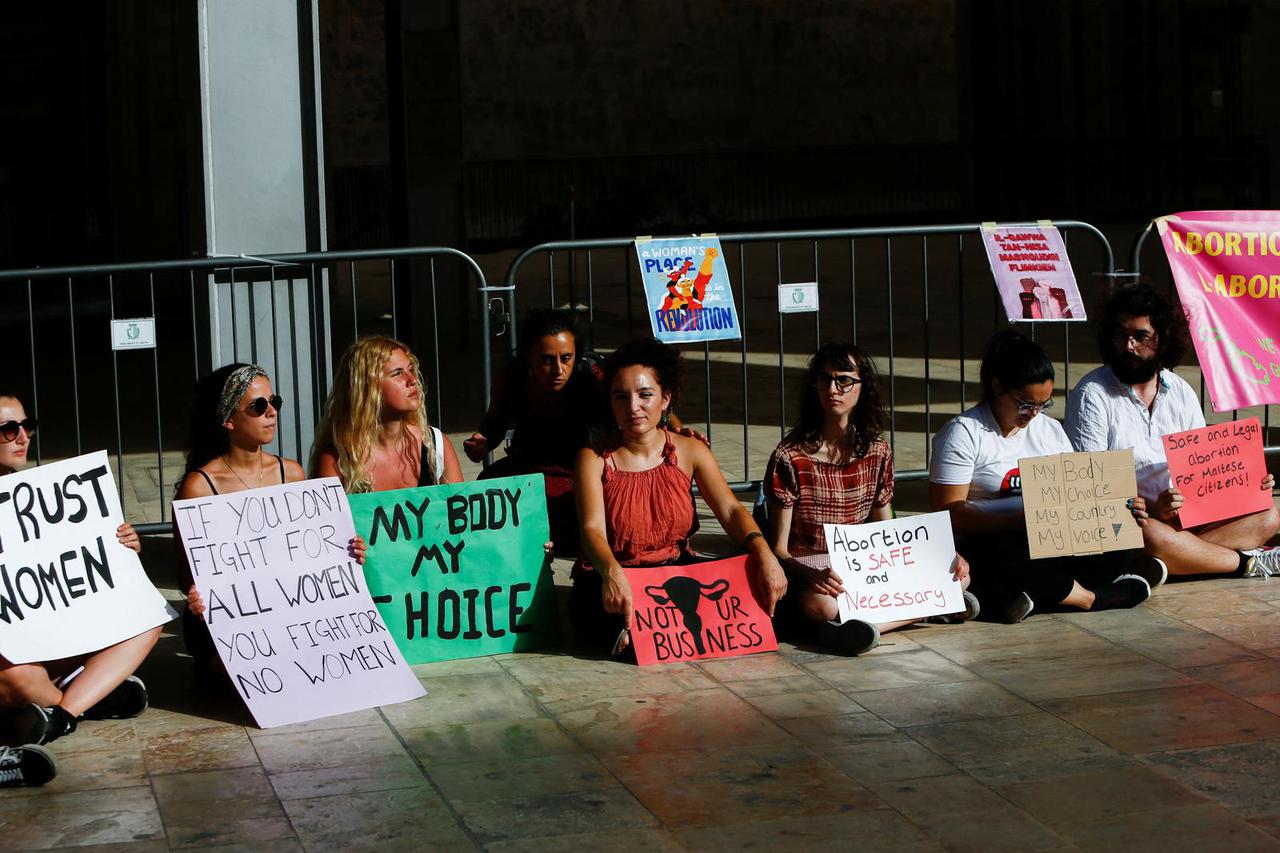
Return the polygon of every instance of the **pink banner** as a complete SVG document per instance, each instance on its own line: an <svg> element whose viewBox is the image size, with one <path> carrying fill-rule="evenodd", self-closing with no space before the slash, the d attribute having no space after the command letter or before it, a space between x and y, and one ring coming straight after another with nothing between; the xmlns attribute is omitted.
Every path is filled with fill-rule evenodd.
<svg viewBox="0 0 1280 853"><path fill-rule="evenodd" d="M1219 412L1280 401L1280 351L1276 350L1280 333L1280 211L1194 211L1162 217L1155 221L1162 239L1205 379L1213 409Z"/></svg>

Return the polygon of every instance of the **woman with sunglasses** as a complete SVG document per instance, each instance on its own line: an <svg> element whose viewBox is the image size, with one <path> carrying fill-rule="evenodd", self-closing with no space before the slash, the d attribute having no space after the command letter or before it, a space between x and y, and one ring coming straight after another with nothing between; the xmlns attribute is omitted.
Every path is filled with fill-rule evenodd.
<svg viewBox="0 0 1280 853"><path fill-rule="evenodd" d="M184 476L177 490L176 499L190 499L303 480L306 474L298 462L263 451L264 446L275 440L283 399L274 393L269 377L260 366L233 362L199 379L194 388ZM184 639L197 669L202 671L216 666L217 657L212 638L201 617L205 608L184 557L181 587L187 594L188 606L183 615Z"/></svg>
<svg viewBox="0 0 1280 853"><path fill-rule="evenodd" d="M799 419L770 456L763 483L768 509L767 531L770 544L788 576L788 593L779 607L778 629L783 635L816 624L819 643L850 657L877 647L881 634L911 624L916 620L874 623L853 619L839 623L838 597L844 592L841 577L831 567L823 524L859 524L893 519L894 471L891 449L883 436L884 415L879 380L872 358L850 343L827 343L810 360L801 386ZM956 557L953 574L968 587L968 566L963 557ZM976 600L966 593L970 616L976 613Z"/></svg>
<svg viewBox="0 0 1280 853"><path fill-rule="evenodd" d="M934 511L949 510L958 550L970 561L973 589L985 613L1007 623L1019 622L1034 610L1066 609L1093 610L1134 607L1149 597L1151 589L1161 581L1153 561L1135 559L1133 550L1031 560L1028 552L1018 459L1074 451L1059 421L1039 414L1052 406L1055 372L1052 362L1038 344L1012 329L999 332L989 343L981 365L982 402L949 421L934 437L930 473L930 500Z"/></svg>
<svg viewBox="0 0 1280 853"><path fill-rule="evenodd" d="M450 440L427 421L425 387L417 359L405 344L388 336L369 336L352 343L341 357L334 375L334 385L325 404L323 418L317 429L310 467L316 477L338 476L349 494L461 482L463 478L457 455Z"/></svg>
<svg viewBox="0 0 1280 853"><path fill-rule="evenodd" d="M132 674L148 655L162 633L161 625L94 653L64 660L14 665L0 657L0 729L9 745L45 744L75 731L80 720L124 719L140 715L148 706L148 693L142 681ZM15 473L27 465L30 440L37 427L36 419L29 416L15 394L0 393L0 475ZM118 526L117 539L126 547L140 553L140 538L129 523ZM43 778L34 773L32 779Z"/></svg>

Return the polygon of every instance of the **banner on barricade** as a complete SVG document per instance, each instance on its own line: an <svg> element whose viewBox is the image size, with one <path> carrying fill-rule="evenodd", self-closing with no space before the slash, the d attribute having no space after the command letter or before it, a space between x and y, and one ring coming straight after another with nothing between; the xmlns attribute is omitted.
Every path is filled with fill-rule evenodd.
<svg viewBox="0 0 1280 853"><path fill-rule="evenodd" d="M1185 502L1178 512L1180 525L1187 528L1260 511L1272 506L1271 492L1261 487L1267 473L1260 422L1255 417L1163 436L1163 441L1172 485L1182 493Z"/></svg>
<svg viewBox="0 0 1280 853"><path fill-rule="evenodd" d="M1280 239L1280 211L1194 211L1165 216L1155 220L1189 326L1213 409L1220 412L1280 401Z"/></svg>
<svg viewBox="0 0 1280 853"><path fill-rule="evenodd" d="M739 656L778 649L771 618L756 601L747 573L747 557L742 556L698 564L624 569L632 590L633 609L631 636L639 665Z"/></svg>
<svg viewBox="0 0 1280 853"><path fill-rule="evenodd" d="M558 641L558 621L553 580L543 546L550 537L542 475L538 474L455 484L359 494L350 498L357 529L369 546L364 570L375 602L410 664L523 651L548 645Z"/></svg>
<svg viewBox="0 0 1280 853"><path fill-rule="evenodd" d="M653 334L659 340L672 344L719 340L736 340L742 336L725 261L718 238L709 236L669 239L636 238L635 245Z"/></svg>
<svg viewBox="0 0 1280 853"><path fill-rule="evenodd" d="M1006 227L984 222L981 233L989 262L1009 322L1082 321L1086 319L1085 309L1061 234L1058 229L1050 224L1031 226Z"/></svg>
<svg viewBox="0 0 1280 853"><path fill-rule="evenodd" d="M136 553L118 542L116 531L123 519L117 488L104 450L0 477L0 655L13 664L58 660L103 649L165 623L176 616L147 577Z"/></svg>
<svg viewBox="0 0 1280 853"><path fill-rule="evenodd" d="M361 567L349 556L348 545L355 532L346 495L338 478L330 477L173 502L174 519L195 585L206 606L205 622L230 679L259 726L266 728L410 700L425 694L372 601Z"/></svg>
<svg viewBox="0 0 1280 853"><path fill-rule="evenodd" d="M876 623L923 618L934 615L962 612L965 608L961 584L953 578L952 567L956 554L949 513L945 511L857 525L824 525L831 568L840 579L845 591L837 598L841 622L853 619Z"/></svg>
<svg viewBox="0 0 1280 853"><path fill-rule="evenodd" d="M1143 547L1142 532L1125 503L1138 494L1132 448L1127 450L1068 453L1018 459L1029 550L1032 559L1071 555L1092 554Z"/></svg>

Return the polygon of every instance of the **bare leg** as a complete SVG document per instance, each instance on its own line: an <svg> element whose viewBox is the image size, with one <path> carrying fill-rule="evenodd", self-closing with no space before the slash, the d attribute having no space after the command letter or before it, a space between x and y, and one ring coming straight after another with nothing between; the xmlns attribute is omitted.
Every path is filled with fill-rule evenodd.
<svg viewBox="0 0 1280 853"><path fill-rule="evenodd" d="M44 664L10 664L0 658L0 691L0 708L21 708L33 703L46 707L58 704L61 700L63 694L54 684L49 671Z"/></svg>
<svg viewBox="0 0 1280 853"><path fill-rule="evenodd" d="M1163 560L1172 575L1203 574L1227 574L1235 572L1239 566L1239 551L1256 547L1268 541L1280 526L1280 514L1273 505L1268 509L1227 521L1203 526L1190 530L1178 530L1155 519L1148 519L1143 528L1144 546L1147 553Z"/></svg>
<svg viewBox="0 0 1280 853"><path fill-rule="evenodd" d="M157 627L91 655L85 660L84 669L71 683L61 697L60 705L70 714L77 717L99 702L136 670L150 652L161 635L162 626Z"/></svg>
<svg viewBox="0 0 1280 853"><path fill-rule="evenodd" d="M1078 581L1073 583L1071 591L1060 603L1061 604L1084 610L1089 610L1095 602L1095 596L1093 592L1082 587Z"/></svg>

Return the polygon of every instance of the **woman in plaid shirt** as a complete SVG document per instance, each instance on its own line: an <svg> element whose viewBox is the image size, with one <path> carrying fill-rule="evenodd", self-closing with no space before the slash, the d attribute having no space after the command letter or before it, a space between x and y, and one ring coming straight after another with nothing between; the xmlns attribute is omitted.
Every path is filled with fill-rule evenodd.
<svg viewBox="0 0 1280 853"><path fill-rule="evenodd" d="M764 480L770 544L789 577L790 589L780 608L784 622L817 623L820 642L845 655L857 655L878 645L880 634L912 623L905 621L876 624L853 619L839 624L837 598L843 591L841 577L830 567L823 524L856 524L893 519L894 474L891 450L883 435L884 414L878 377L872 358L850 343L827 343L811 358L802 384L799 419L771 455ZM967 585L968 565L959 557L955 567L956 577Z"/></svg>

